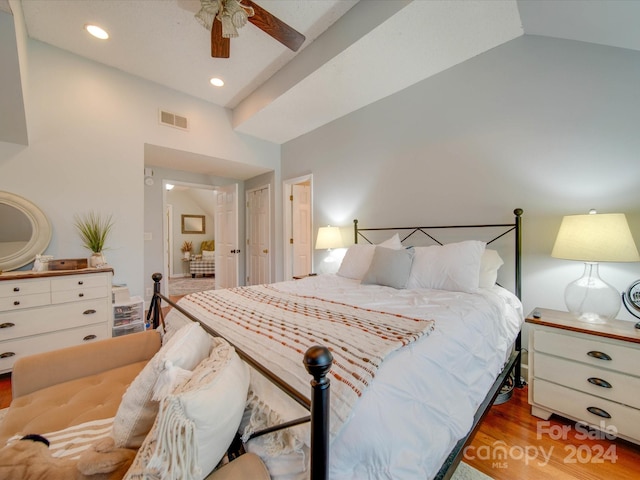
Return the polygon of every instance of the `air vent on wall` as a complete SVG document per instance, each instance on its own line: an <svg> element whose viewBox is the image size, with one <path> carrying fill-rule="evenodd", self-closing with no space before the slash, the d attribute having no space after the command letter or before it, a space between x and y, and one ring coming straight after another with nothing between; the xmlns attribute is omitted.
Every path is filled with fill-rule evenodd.
<svg viewBox="0 0 640 480"><path fill-rule="evenodd" d="M160 123L169 126L185 130L188 130L188 120L186 117L175 114L164 110L160 110Z"/></svg>

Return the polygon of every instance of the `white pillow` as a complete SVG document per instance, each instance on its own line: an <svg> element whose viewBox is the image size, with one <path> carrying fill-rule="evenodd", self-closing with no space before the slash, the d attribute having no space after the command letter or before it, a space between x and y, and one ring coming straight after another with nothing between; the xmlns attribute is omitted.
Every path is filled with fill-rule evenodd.
<svg viewBox="0 0 640 480"><path fill-rule="evenodd" d="M375 245L369 244L356 244L349 247L344 257L338 270L337 275L347 278L361 280L366 273L372 260L375 250Z"/></svg>
<svg viewBox="0 0 640 480"><path fill-rule="evenodd" d="M204 359L209 355L211 347L211 338L202 328L199 324L193 322L179 329L160 349L137 376L127 389L118 408L114 421L112 436L115 441L116 447L131 448L139 447L152 426L158 411L158 401L153 400L153 392L159 378L164 374L179 380L180 376L175 376L177 369L192 370ZM168 384L174 383L169 379L165 379L163 383Z"/></svg>
<svg viewBox="0 0 640 480"><path fill-rule="evenodd" d="M362 280L362 284L374 284L388 286L398 289L405 288L410 274L414 252L414 248L404 249L393 249L377 246L369 269Z"/></svg>
<svg viewBox="0 0 640 480"><path fill-rule="evenodd" d="M379 246L387 248L396 249L400 249L404 248L399 238L399 236L396 232L392 237L385 241L377 245Z"/></svg>
<svg viewBox="0 0 640 480"><path fill-rule="evenodd" d="M494 286L497 280L498 270L504 263L497 251L490 249L485 249L485 250L481 258L479 280L479 288L490 288Z"/></svg>
<svg viewBox="0 0 640 480"><path fill-rule="evenodd" d="M477 241L465 241L441 246L415 247L415 253L410 275L407 284L407 288L425 288L472 293L476 292L479 286L480 261L485 248L485 242Z"/></svg>
<svg viewBox="0 0 640 480"><path fill-rule="evenodd" d="M219 462L230 445L239 427L245 407L249 384L249 370L247 365L241 361L234 349L223 339L215 338L210 356L199 364L190 378L162 400L159 413L151 431L147 436L124 480L134 480L152 478L181 479L204 479Z"/></svg>
<svg viewBox="0 0 640 480"><path fill-rule="evenodd" d="M203 250L202 253L202 259L205 260L214 260L215 258L215 251Z"/></svg>
<svg viewBox="0 0 640 480"><path fill-rule="evenodd" d="M369 269L371 262L373 258L376 246L372 244L356 244L349 247L338 270L337 275L347 278L361 280ZM394 249L403 249L398 233L393 236L378 245L384 247Z"/></svg>

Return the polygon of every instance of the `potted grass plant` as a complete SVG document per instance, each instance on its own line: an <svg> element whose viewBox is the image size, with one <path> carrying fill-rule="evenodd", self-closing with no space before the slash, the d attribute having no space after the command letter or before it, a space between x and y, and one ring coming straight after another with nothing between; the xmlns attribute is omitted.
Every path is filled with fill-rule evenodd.
<svg viewBox="0 0 640 480"><path fill-rule="evenodd" d="M91 212L81 215L76 215L74 224L79 233L83 243L84 247L90 250L92 254L89 260L90 267L99 267L106 264L106 260L104 256L105 244L113 226L112 215L105 216L95 212Z"/></svg>
<svg viewBox="0 0 640 480"><path fill-rule="evenodd" d="M181 250L185 259L189 259L191 257L191 253L193 248L193 246L192 242L188 241L184 241Z"/></svg>

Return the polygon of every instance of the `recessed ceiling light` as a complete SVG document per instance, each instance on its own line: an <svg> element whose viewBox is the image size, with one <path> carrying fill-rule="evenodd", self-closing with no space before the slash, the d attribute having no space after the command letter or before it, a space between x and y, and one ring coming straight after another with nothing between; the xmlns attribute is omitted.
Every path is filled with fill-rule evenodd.
<svg viewBox="0 0 640 480"><path fill-rule="evenodd" d="M215 78L215 77L210 79L210 83L213 85L217 87L221 87L224 85L224 81L219 78Z"/></svg>
<svg viewBox="0 0 640 480"><path fill-rule="evenodd" d="M92 35L93 36L97 38L105 40L109 38L109 35L105 30L98 26L90 24L86 24L84 27L86 31Z"/></svg>

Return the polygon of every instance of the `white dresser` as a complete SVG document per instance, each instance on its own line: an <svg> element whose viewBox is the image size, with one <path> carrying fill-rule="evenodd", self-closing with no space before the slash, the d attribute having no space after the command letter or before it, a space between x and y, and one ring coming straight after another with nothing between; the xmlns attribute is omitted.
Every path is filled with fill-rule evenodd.
<svg viewBox="0 0 640 480"><path fill-rule="evenodd" d="M634 323L616 320L601 324L593 324L579 321L566 312L538 308L525 320L531 327L529 341L529 401L532 415L547 420L553 412L572 420L584 422L605 432L636 443L640 443L640 331L634 328Z"/></svg>
<svg viewBox="0 0 640 480"><path fill-rule="evenodd" d="M111 337L112 319L112 300L111 291L113 270L108 269L88 269L69 271L33 272L8 272L0 275L0 373L9 372L19 357Z"/></svg>

